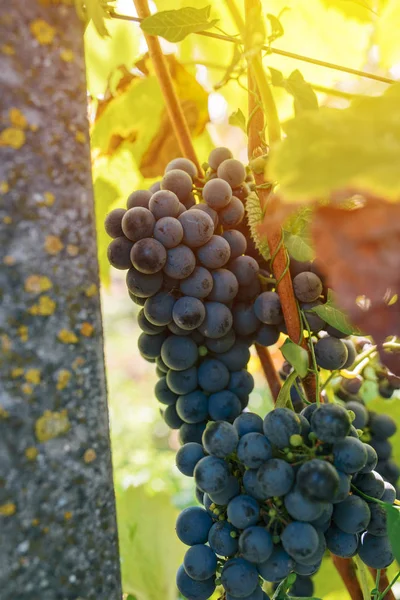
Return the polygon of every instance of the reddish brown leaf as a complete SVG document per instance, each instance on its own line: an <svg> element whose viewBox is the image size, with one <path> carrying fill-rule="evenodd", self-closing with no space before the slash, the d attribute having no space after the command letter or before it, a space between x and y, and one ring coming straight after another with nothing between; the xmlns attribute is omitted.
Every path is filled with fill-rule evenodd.
<svg viewBox="0 0 400 600"><path fill-rule="evenodd" d="M334 289L338 304L346 311L352 323L368 334L373 336L377 344L382 344L389 335L400 335L400 299L390 307L384 297L389 289L400 298L400 206L382 201L369 200L361 209L349 210L328 206L316 209L312 225L312 233L318 258L322 261L327 277L329 287ZM400 366L400 354L387 355L383 352L382 359L389 359L391 369L398 371ZM368 299L363 310L358 306L357 301L362 295Z"/></svg>

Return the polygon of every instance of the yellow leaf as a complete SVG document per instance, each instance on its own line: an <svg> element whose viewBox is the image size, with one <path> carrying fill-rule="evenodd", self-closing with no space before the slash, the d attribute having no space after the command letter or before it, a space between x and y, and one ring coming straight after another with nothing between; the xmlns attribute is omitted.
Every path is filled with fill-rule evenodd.
<svg viewBox="0 0 400 600"><path fill-rule="evenodd" d="M400 38L399 34L400 12L400 3L396 0L388 0L377 23L376 34L376 42L379 47L379 57L380 63L383 68L390 68L400 62Z"/></svg>

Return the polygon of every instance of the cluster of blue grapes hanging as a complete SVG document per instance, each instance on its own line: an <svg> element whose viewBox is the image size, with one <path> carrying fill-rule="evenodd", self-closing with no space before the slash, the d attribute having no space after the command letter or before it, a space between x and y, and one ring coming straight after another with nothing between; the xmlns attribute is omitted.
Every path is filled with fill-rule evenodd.
<svg viewBox="0 0 400 600"><path fill-rule="evenodd" d="M369 412L360 395L362 376L347 376L359 354L371 341L367 338L350 338L322 319L314 309L326 303L327 293L323 275L317 263L290 262L294 290L319 369L347 372L346 378L335 378L335 403L308 404L299 379L290 391L294 409L276 408L263 419L246 408L255 382L247 369L251 345L273 346L286 331L281 306L269 264L258 253L247 231L244 202L254 188L252 176L227 148L215 148L209 156L205 180L199 180L196 167L189 159L179 158L170 161L161 180L148 190L136 190L128 197L127 208L114 209L106 218L105 229L112 238L107 255L113 267L127 270L126 282L131 300L141 307L137 320L142 331L137 344L144 359L155 364L158 380L154 389L168 427L179 430L181 446L176 457L177 468L185 475L194 478L199 506L187 508L179 516L176 527L178 537L189 547L177 575L177 588L187 600L208 600L220 584L225 600L269 600L263 582L275 585L290 577L292 596L308 597L313 595L312 575L316 573L327 550L340 557L348 558L357 555L371 568L384 569L394 560L387 534L385 504L396 500L396 486L400 471L392 459L389 439L397 428L390 417ZM379 366L379 391L385 397L391 397L400 386L398 378ZM280 372L283 381L291 374L292 366L285 362Z"/></svg>

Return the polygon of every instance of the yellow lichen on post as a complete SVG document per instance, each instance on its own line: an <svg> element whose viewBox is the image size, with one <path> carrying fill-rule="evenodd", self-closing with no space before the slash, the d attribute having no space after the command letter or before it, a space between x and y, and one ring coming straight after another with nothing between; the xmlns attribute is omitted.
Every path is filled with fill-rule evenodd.
<svg viewBox="0 0 400 600"><path fill-rule="evenodd" d="M15 108L11 108L9 111L9 119L12 125L20 129L24 129L28 127L28 122L25 116L19 109Z"/></svg>
<svg viewBox="0 0 400 600"><path fill-rule="evenodd" d="M0 193L2 194L6 194L9 190L9 184L5 181L1 181L0 184Z"/></svg>
<svg viewBox="0 0 400 600"><path fill-rule="evenodd" d="M48 45L52 43L56 34L56 29L48 23L42 19L35 19L30 25L30 30L32 34L41 45Z"/></svg>
<svg viewBox="0 0 400 600"><path fill-rule="evenodd" d="M62 390L67 387L68 384L71 378L71 372L65 369L61 369L63 370L60 370L57 376L57 390Z"/></svg>
<svg viewBox="0 0 400 600"><path fill-rule="evenodd" d="M60 52L60 58L65 62L71 62L74 60L75 56L73 51L69 49L62 49Z"/></svg>
<svg viewBox="0 0 400 600"><path fill-rule="evenodd" d="M41 371L38 369L30 368L32 369L28 369L25 373L25 378L27 382L37 385L40 384L41 380Z"/></svg>
<svg viewBox="0 0 400 600"><path fill-rule="evenodd" d="M68 418L67 411L65 409L60 412L45 411L43 415L36 421L35 428L36 439L40 442L46 442L69 431L71 426Z"/></svg>
<svg viewBox="0 0 400 600"><path fill-rule="evenodd" d="M32 446L27 448L26 448L24 453L27 460L31 461L36 460L36 459L38 455L38 450L36 447Z"/></svg>
<svg viewBox="0 0 400 600"><path fill-rule="evenodd" d="M24 131L15 127L11 127L3 130L0 135L0 146L10 147L14 149L19 149L25 144L26 138Z"/></svg>
<svg viewBox="0 0 400 600"><path fill-rule="evenodd" d="M38 301L38 303L33 305L28 311L32 315L48 316L52 315L55 311L57 305L55 301L48 296L41 296Z"/></svg>
<svg viewBox="0 0 400 600"><path fill-rule="evenodd" d="M1 505L0 506L0 516L8 517L14 515L16 512L16 507L15 503L11 502L8 502Z"/></svg>
<svg viewBox="0 0 400 600"><path fill-rule="evenodd" d="M56 337L62 342L68 344L73 344L78 342L78 338L77 337L73 332L66 329L61 329Z"/></svg>
<svg viewBox="0 0 400 600"><path fill-rule="evenodd" d="M35 293L46 291L52 287L52 283L48 277L39 275L30 275L25 281L25 291Z"/></svg>
<svg viewBox="0 0 400 600"><path fill-rule="evenodd" d="M48 254L53 255L57 255L64 247L64 246L61 240L56 236L50 235L46 237L45 242L45 249Z"/></svg>
<svg viewBox="0 0 400 600"><path fill-rule="evenodd" d="M94 330L93 326L90 323L84 322L81 327L80 330L81 334L86 337L90 337L92 334Z"/></svg>
<svg viewBox="0 0 400 600"><path fill-rule="evenodd" d="M96 284L93 283L86 289L85 294L88 298L95 296L97 293L97 288Z"/></svg>
<svg viewBox="0 0 400 600"><path fill-rule="evenodd" d="M86 450L83 457L85 463L89 464L90 463L94 461L97 457L97 455L94 449L92 448L90 448Z"/></svg>
<svg viewBox="0 0 400 600"><path fill-rule="evenodd" d="M22 325L18 327L18 334L22 342L27 342L29 338L29 331L27 326L23 325Z"/></svg>

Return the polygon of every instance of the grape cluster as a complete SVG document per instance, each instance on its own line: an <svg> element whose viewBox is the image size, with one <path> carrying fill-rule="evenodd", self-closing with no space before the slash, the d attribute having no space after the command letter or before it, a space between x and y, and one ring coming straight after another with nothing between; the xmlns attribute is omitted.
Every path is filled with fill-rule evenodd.
<svg viewBox="0 0 400 600"><path fill-rule="evenodd" d="M105 229L113 239L108 248L109 263L118 269L127 270L126 282L131 300L141 307L137 320L142 332L137 343L143 359L155 364L158 380L154 390L167 426L179 430L180 448L175 459L179 471L195 479L197 500L203 505L184 509L177 522L177 535L189 548L176 577L179 590L189 600L207 600L219 583L224 587L226 599L269 600L262 588L263 580L276 585L290 573L297 574L291 593L300 597L313 595L311 576L318 569L326 549L345 558L358 552L366 564L379 569L392 561L384 515L374 498L393 503L396 490L372 469L381 467L375 448L388 428L370 418L370 445L362 442L350 417L359 418L349 401L348 411L338 405L305 406L300 379L290 390L295 412L278 408L262 418L245 410L255 382L247 369L251 345L272 346L286 330L280 300L275 288L270 264L263 260L247 238L243 202L254 185L243 164L233 158L228 148L214 148L209 157L205 181L199 180L196 166L186 158L173 159L167 166L163 178L148 190L136 190L128 197L126 209L115 209L106 218ZM357 354L354 342L310 310L325 303L328 293L317 263L299 263L291 259L290 265L295 295L320 368L334 370L351 368ZM292 367L285 363L280 372L283 380L290 374Z"/></svg>
<svg viewBox="0 0 400 600"><path fill-rule="evenodd" d="M358 554L367 565L377 569L385 568L394 560L387 534L385 510L375 500L394 503L396 490L375 471L378 459L373 447L361 441L351 420L353 413L336 404L309 405L298 415L285 408L279 408L267 414L264 421L256 414L244 411L232 424L222 421L208 423L200 443L184 444L178 452L176 462L181 473L194 477L198 498L204 506L185 509L178 518L176 529L180 540L189 546L177 578L178 589L189 599L206 600L212 593L217 583L221 583L228 598L269 598L262 590L263 581L278 583L294 571L299 577L291 593L312 593L311 576L318 570L327 549L337 556L348 558Z"/></svg>

